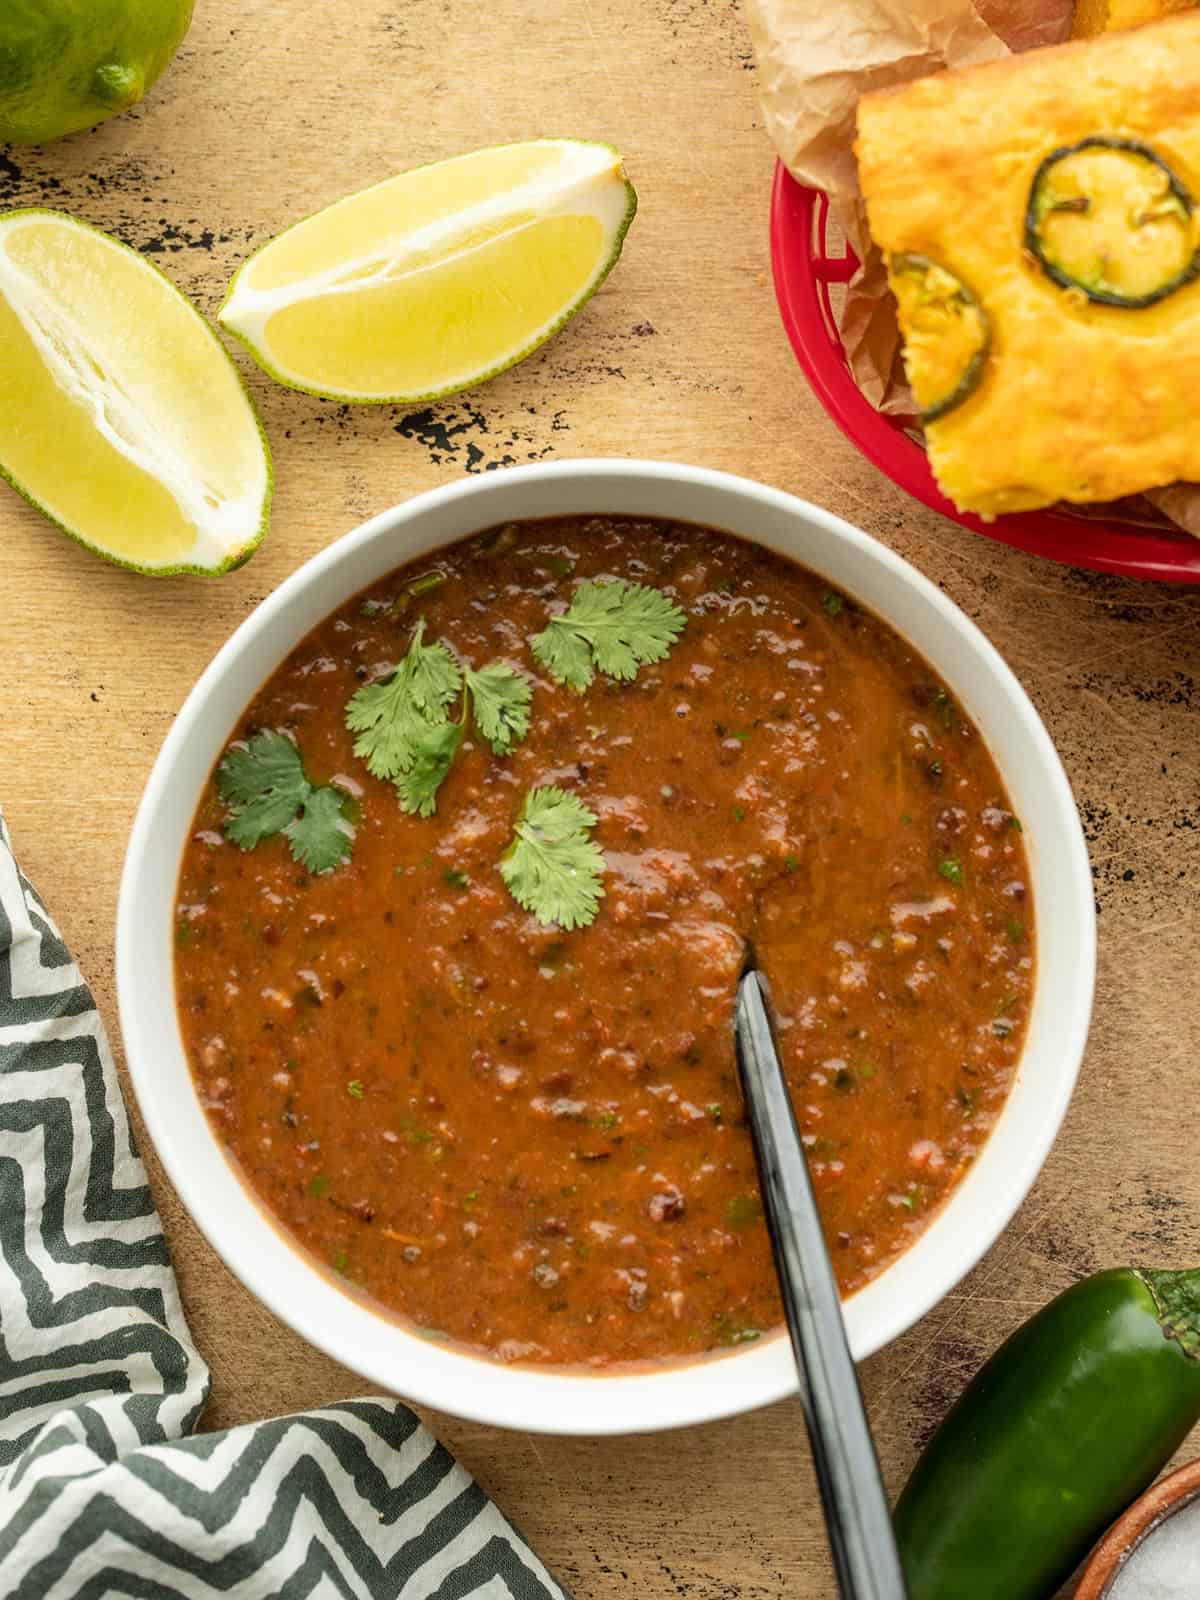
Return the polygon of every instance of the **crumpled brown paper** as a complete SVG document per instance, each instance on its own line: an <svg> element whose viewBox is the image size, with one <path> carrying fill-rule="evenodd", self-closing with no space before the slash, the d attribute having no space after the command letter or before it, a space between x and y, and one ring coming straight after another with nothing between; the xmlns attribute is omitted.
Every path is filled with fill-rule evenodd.
<svg viewBox="0 0 1200 1600"><path fill-rule="evenodd" d="M762 102L767 129L784 164L801 183L823 190L861 266L848 288L841 323L843 341L854 378L872 403L889 415L912 419L915 410L903 371L900 339L880 253L870 240L853 151L857 102L863 93L911 80L945 68L965 67L1033 47L1061 42L1069 33L1074 0L903 0L746 0L760 74ZM1182 484L1151 492L1147 498L1188 531L1200 534L1200 486Z"/></svg>
<svg viewBox="0 0 1200 1600"><path fill-rule="evenodd" d="M783 161L799 182L825 190L857 249L854 208L858 187L853 145L857 101L863 93L915 79L949 66L964 66L1005 56L1007 48L967 0L749 0L748 13L760 72L761 94L768 130Z"/></svg>
<svg viewBox="0 0 1200 1600"><path fill-rule="evenodd" d="M1146 491L1145 498L1170 520L1191 534L1200 536L1200 484L1180 482L1162 488Z"/></svg>
<svg viewBox="0 0 1200 1600"><path fill-rule="evenodd" d="M1073 0L976 0L976 7L983 19L1001 38L1013 54L1032 48L1063 42L1069 35L1074 7Z"/></svg>

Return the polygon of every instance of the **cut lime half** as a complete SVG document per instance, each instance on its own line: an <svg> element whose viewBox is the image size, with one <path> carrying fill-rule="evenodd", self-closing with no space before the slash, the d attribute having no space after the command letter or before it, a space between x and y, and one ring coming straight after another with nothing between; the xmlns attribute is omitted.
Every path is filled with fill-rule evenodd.
<svg viewBox="0 0 1200 1600"><path fill-rule="evenodd" d="M271 489L270 457L258 419L227 351L190 302L154 267L119 241L62 212L29 209L0 215L0 474L66 533L104 558L145 573L222 573L250 557L266 529Z"/></svg>
<svg viewBox="0 0 1200 1600"><path fill-rule="evenodd" d="M562 327L595 291L617 260L637 203L616 151L607 145L568 140L539 140L480 151L410 171L349 197L302 221L263 247L237 274L218 318L278 382L327 397L359 402L414 402L435 399L481 382L518 362Z"/></svg>

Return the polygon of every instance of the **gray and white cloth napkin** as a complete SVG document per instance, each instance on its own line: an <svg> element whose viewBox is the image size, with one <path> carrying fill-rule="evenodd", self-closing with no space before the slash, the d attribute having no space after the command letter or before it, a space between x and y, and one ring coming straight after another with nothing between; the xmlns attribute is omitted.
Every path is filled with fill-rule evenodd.
<svg viewBox="0 0 1200 1600"><path fill-rule="evenodd" d="M208 1600L298 1600L302 1597L402 1597L406 1600L566 1600L564 1592L493 1504L407 1408L395 1401L370 1398L214 1433L193 1432L209 1392L209 1373L189 1335L160 1223L132 1139L105 1033L91 996L44 905L18 867L0 813L0 1593L4 1600Z"/></svg>

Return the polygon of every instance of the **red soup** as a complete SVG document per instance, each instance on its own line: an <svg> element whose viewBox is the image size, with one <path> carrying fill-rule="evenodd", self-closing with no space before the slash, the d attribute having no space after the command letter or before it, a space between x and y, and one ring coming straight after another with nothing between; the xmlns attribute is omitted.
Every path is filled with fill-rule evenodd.
<svg viewBox="0 0 1200 1600"><path fill-rule="evenodd" d="M925 661L881 621L796 564L720 533L672 522L590 517L506 525L400 570L345 605L300 643L249 706L203 799L183 859L177 906L176 995L199 1097L247 1185L290 1238L352 1291L437 1337L507 1360L600 1366L687 1357L754 1340L782 1319L731 1045L732 1000L748 935L770 980L780 1043L841 1290L859 1289L912 1243L976 1157L1005 1100L1020 1053L1034 975L1033 915L1020 827L980 735Z"/></svg>

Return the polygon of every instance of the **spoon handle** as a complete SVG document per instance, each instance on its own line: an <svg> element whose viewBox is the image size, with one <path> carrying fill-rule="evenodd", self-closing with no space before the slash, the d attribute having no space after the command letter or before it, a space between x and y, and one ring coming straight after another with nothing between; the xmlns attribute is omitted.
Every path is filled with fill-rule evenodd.
<svg viewBox="0 0 1200 1600"><path fill-rule="evenodd" d="M906 1591L877 1460L845 1334L840 1299L823 1236L797 1124L778 1057L758 972L747 971L739 987L735 1024L737 1051L783 1301L801 1383L801 1394L840 1590L846 1600L905 1600Z"/></svg>

